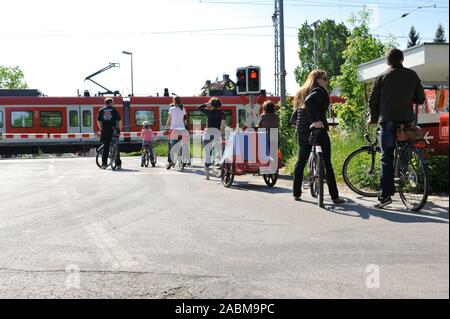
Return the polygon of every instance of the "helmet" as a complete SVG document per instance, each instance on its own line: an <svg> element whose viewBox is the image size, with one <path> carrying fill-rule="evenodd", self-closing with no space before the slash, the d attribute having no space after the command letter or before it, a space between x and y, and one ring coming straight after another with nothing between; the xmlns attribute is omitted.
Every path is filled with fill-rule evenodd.
<svg viewBox="0 0 450 319"><path fill-rule="evenodd" d="M143 126L148 126L151 124L147 121L144 121L143 124Z"/></svg>

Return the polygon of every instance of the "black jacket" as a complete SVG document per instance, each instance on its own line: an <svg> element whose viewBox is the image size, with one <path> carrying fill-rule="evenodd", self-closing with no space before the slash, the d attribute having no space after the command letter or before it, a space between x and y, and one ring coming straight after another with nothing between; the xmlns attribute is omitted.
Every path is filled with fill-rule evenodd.
<svg viewBox="0 0 450 319"><path fill-rule="evenodd" d="M310 132L310 125L314 122L320 121L324 124L324 128L328 131L328 124L326 116L330 103L329 93L323 88L319 86L315 86L311 91L305 100L305 104L304 108L297 108L291 117L291 123L295 120L296 124L296 128L298 133L303 133Z"/></svg>
<svg viewBox="0 0 450 319"><path fill-rule="evenodd" d="M411 70L401 65L397 67L391 67L379 76L375 81L372 88L369 99L369 104L371 115L371 121L376 122L393 121L401 123L408 123L414 121L414 114L413 103L419 104L423 104L425 100L424 91L419 78L415 71Z"/></svg>

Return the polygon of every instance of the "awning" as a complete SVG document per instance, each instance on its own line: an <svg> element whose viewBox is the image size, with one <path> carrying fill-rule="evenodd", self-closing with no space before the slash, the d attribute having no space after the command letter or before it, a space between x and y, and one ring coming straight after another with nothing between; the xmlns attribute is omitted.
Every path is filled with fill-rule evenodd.
<svg viewBox="0 0 450 319"><path fill-rule="evenodd" d="M425 43L414 46L403 51L404 57L404 66L413 70L418 74L424 85L443 85L448 86L449 76L449 43ZM379 75L385 71L388 67L384 57L359 65L357 71L358 81L373 81Z"/></svg>

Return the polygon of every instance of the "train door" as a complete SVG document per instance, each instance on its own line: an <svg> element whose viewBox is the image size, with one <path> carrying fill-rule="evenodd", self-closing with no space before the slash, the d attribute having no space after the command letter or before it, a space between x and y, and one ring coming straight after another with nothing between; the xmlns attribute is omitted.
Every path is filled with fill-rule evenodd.
<svg viewBox="0 0 450 319"><path fill-rule="evenodd" d="M4 133L5 133L5 115L4 106L0 106L0 135Z"/></svg>
<svg viewBox="0 0 450 319"><path fill-rule="evenodd" d="M94 116L93 108L94 107L90 106L81 105L80 107L79 105L80 121L80 127L81 133L93 133L94 131L94 121L96 121L96 119Z"/></svg>
<svg viewBox="0 0 450 319"><path fill-rule="evenodd" d="M67 109L67 120L68 118L67 125L67 133L81 133L81 121L80 106L68 106Z"/></svg>

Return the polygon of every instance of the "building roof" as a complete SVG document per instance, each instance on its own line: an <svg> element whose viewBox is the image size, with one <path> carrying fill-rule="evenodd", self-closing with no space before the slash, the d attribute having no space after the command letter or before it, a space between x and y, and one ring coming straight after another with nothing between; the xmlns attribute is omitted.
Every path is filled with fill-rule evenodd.
<svg viewBox="0 0 450 319"><path fill-rule="evenodd" d="M425 85L448 85L449 75L449 43L423 43L403 50L404 58L404 66L415 71ZM379 75L385 71L388 67L383 56L382 57L363 64L359 65L357 71L358 81L373 81Z"/></svg>

